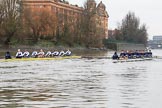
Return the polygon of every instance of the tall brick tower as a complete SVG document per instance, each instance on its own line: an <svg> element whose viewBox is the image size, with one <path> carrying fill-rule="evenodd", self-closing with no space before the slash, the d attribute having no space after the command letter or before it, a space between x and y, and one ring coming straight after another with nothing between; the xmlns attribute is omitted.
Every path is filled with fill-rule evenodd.
<svg viewBox="0 0 162 108"><path fill-rule="evenodd" d="M98 4L97 9L97 15L99 16L100 22L99 26L104 29L104 33L105 33L103 38L107 39L108 37L108 20L109 16L106 10L106 6L102 3L102 1Z"/></svg>

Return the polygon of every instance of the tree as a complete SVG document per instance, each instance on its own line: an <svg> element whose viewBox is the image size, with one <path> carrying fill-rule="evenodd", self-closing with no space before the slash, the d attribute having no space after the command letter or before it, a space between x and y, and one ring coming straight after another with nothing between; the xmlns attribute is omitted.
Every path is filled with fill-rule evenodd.
<svg viewBox="0 0 162 108"><path fill-rule="evenodd" d="M83 22L81 29L82 32L84 37L83 39L84 43L86 46L87 47L102 47L102 37L99 35L101 35L103 31L102 29L98 27L98 23L100 23L99 17L96 12L96 5L95 1L92 2L87 0L84 5L84 9L83 13L84 13L82 20L82 24Z"/></svg>
<svg viewBox="0 0 162 108"><path fill-rule="evenodd" d="M55 34L56 36L56 16L50 13L45 9L36 9L33 11L29 8L25 8L27 9L24 9L23 13L24 23L25 29L24 30L28 32L30 32L32 38L36 43L41 37L43 38L47 38L47 37L52 39L52 38L54 39Z"/></svg>
<svg viewBox="0 0 162 108"><path fill-rule="evenodd" d="M9 44L11 40L11 39L19 29L19 23L18 25L20 18L20 14L18 10L19 6L17 3L18 3L18 0L4 0L1 2L0 9L0 29L1 33L0 34L2 38L1 38L5 45L9 45Z"/></svg>
<svg viewBox="0 0 162 108"><path fill-rule="evenodd" d="M123 34L123 36L125 40L135 42L136 40L136 36L138 32L139 25L139 21L140 22L138 18L136 18L134 13L128 13L124 19L122 21L121 30Z"/></svg>
<svg viewBox="0 0 162 108"><path fill-rule="evenodd" d="M140 19L136 17L134 13L133 12L129 12L122 21L121 25L119 25L118 30L121 31L116 34L114 34L114 38L115 36L117 40L119 40L129 42L137 43L146 44L147 40L147 30L146 25L142 24L144 25L140 26Z"/></svg>
<svg viewBox="0 0 162 108"><path fill-rule="evenodd" d="M2 26L4 18L5 13L4 12L4 7L1 3L0 5L0 34L1 38L0 39L2 38L3 32L2 28L4 28ZM2 40L1 39L1 41L2 41Z"/></svg>
<svg viewBox="0 0 162 108"><path fill-rule="evenodd" d="M142 43L146 45L147 44L147 40L148 38L147 37L148 33L147 35L147 30L146 25L143 24L140 28L139 30L139 34L137 38L138 39L140 43Z"/></svg>

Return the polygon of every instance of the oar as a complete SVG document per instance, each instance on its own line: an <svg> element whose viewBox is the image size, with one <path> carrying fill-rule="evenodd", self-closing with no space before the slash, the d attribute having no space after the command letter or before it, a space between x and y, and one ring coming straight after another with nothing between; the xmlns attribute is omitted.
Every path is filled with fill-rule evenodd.
<svg viewBox="0 0 162 108"><path fill-rule="evenodd" d="M102 56L83 56L80 58L93 59L112 59L112 57Z"/></svg>
<svg viewBox="0 0 162 108"><path fill-rule="evenodd" d="M158 59L162 59L162 56L153 56L153 58Z"/></svg>

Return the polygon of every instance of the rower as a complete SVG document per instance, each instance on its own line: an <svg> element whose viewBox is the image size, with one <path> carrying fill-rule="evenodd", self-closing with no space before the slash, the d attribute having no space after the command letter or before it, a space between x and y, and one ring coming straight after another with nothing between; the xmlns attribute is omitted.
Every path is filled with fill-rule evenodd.
<svg viewBox="0 0 162 108"><path fill-rule="evenodd" d="M128 59L132 59L133 58L133 54L132 51L128 51L127 56L128 54Z"/></svg>
<svg viewBox="0 0 162 108"><path fill-rule="evenodd" d="M41 49L39 53L38 54L38 58L43 58L45 53L43 53L45 52Z"/></svg>
<svg viewBox="0 0 162 108"><path fill-rule="evenodd" d="M25 50L24 54L23 52L23 57L28 58L30 54L29 51Z"/></svg>
<svg viewBox="0 0 162 108"><path fill-rule="evenodd" d="M59 56L59 52L58 51L54 51L52 54L52 56Z"/></svg>
<svg viewBox="0 0 162 108"><path fill-rule="evenodd" d="M45 57L50 57L52 55L51 51L48 51L45 55Z"/></svg>
<svg viewBox="0 0 162 108"><path fill-rule="evenodd" d="M115 51L114 55L112 57L113 60L115 60L119 59L117 52Z"/></svg>
<svg viewBox="0 0 162 108"><path fill-rule="evenodd" d="M22 58L23 56L23 54L19 48L18 51L16 54L16 58Z"/></svg>
<svg viewBox="0 0 162 108"><path fill-rule="evenodd" d="M60 50L59 56L64 56L65 54L66 53L62 50L61 52Z"/></svg>
<svg viewBox="0 0 162 108"><path fill-rule="evenodd" d="M134 53L133 58L139 58L139 53L137 49Z"/></svg>
<svg viewBox="0 0 162 108"><path fill-rule="evenodd" d="M31 57L37 58L38 54L38 52L37 51L33 51Z"/></svg>
<svg viewBox="0 0 162 108"><path fill-rule="evenodd" d="M7 51L5 55L5 59L11 59L11 57L10 52Z"/></svg>
<svg viewBox="0 0 162 108"><path fill-rule="evenodd" d="M123 59L127 58L126 57L126 53L123 49L120 54L120 58Z"/></svg>
<svg viewBox="0 0 162 108"><path fill-rule="evenodd" d="M66 56L71 56L72 52L68 49L65 53Z"/></svg>
<svg viewBox="0 0 162 108"><path fill-rule="evenodd" d="M150 49L149 51L148 53L148 57L152 58L150 57L152 57L152 53Z"/></svg>

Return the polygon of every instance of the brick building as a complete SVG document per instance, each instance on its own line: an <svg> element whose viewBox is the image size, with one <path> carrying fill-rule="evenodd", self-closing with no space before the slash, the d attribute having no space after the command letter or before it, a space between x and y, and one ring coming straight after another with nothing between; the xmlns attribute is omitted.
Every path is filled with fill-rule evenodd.
<svg viewBox="0 0 162 108"><path fill-rule="evenodd" d="M67 20L71 20L72 22L76 22L82 16L84 11L83 7L79 7L76 5L72 5L68 2L64 0L22 0L24 8L29 9L29 7L32 11L33 13L36 10L45 10L52 14L56 16L57 19L59 19L57 23L60 24L64 25L65 23L65 19ZM95 17L96 17L95 23L99 22L100 23L96 24L104 30L104 36L101 37L108 39L108 17L109 17L105 6L102 2L102 1L97 5L95 1L93 0L89 0L87 1L88 5L88 8L91 9L95 9L96 13ZM70 29L74 29L76 28L72 28ZM68 16L70 17L65 17ZM62 21L59 21L60 20ZM62 23L59 23L60 22ZM61 28L60 29L61 31Z"/></svg>

